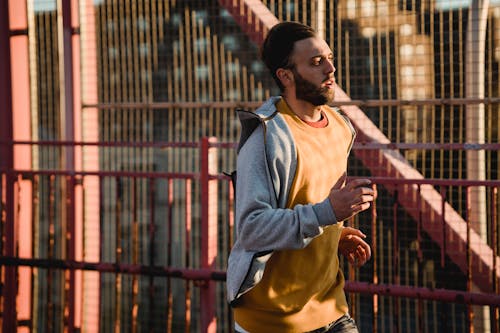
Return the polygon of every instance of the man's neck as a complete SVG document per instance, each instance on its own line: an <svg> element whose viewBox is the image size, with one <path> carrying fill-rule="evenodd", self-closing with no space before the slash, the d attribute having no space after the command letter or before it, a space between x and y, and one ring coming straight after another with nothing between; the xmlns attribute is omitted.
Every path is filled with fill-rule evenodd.
<svg viewBox="0 0 500 333"><path fill-rule="evenodd" d="M284 95L283 96L284 99L291 111L295 114L301 119L307 122L316 122L321 120L321 106L316 106L307 101L301 100Z"/></svg>

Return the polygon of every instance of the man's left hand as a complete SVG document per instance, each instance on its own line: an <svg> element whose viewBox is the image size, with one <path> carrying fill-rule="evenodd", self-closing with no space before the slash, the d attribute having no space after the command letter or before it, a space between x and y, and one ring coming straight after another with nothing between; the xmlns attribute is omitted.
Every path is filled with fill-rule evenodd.
<svg viewBox="0 0 500 333"><path fill-rule="evenodd" d="M363 265L370 259L371 255L371 249L369 245L363 240L367 236L359 230L351 227L343 227L339 242L339 252L347 258L350 264L356 267L359 267Z"/></svg>

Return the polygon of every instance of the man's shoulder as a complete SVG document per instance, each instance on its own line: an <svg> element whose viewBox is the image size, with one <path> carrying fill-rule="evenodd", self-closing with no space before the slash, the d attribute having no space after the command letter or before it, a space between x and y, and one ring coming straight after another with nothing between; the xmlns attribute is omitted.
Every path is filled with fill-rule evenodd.
<svg viewBox="0 0 500 333"><path fill-rule="evenodd" d="M260 125L263 128L267 128L268 123L277 116L277 110L275 104L281 97L271 97L260 106L257 110L253 111L246 110L242 109L238 109L237 112L241 125L241 131L239 143L237 150L239 152L242 147L256 130ZM269 131L267 129L263 132L269 134Z"/></svg>
<svg viewBox="0 0 500 333"><path fill-rule="evenodd" d="M329 115L333 115L333 116L342 118L345 121L350 122L350 120L346 113L341 109L339 107L335 106L324 105L323 108L323 112L324 110L327 114L327 116Z"/></svg>
<svg viewBox="0 0 500 333"><path fill-rule="evenodd" d="M253 112L264 120L268 120L272 118L276 113L277 110L276 105L281 99L283 97L279 96L272 96L267 100L257 109Z"/></svg>

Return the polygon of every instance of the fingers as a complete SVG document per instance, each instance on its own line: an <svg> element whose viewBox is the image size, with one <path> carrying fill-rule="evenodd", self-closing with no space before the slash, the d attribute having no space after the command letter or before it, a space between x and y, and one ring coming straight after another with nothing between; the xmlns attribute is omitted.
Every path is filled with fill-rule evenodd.
<svg viewBox="0 0 500 333"><path fill-rule="evenodd" d="M344 172L333 187L333 189L339 189L343 187L345 183L347 176L346 172Z"/></svg>
<svg viewBox="0 0 500 333"><path fill-rule="evenodd" d="M355 212L358 213L367 209L370 207L370 203L374 201L374 196L375 194L373 188L363 186L368 183L366 182L360 182L364 185L353 187L350 182L347 186L351 186L351 190L354 195L352 207ZM364 181L361 178L360 181ZM368 179L367 181L371 183Z"/></svg>
<svg viewBox="0 0 500 333"><path fill-rule="evenodd" d="M347 237L351 238L352 236L353 235L358 236L362 238L366 238L366 235L359 229L347 226L344 226L342 230L342 237L346 236Z"/></svg>
<svg viewBox="0 0 500 333"><path fill-rule="evenodd" d="M370 187L363 187L359 186L361 187L356 187L350 190L350 191L354 193L355 196L358 196L368 198L369 198L371 202L373 198L375 193L373 189Z"/></svg>
<svg viewBox="0 0 500 333"><path fill-rule="evenodd" d="M338 221L342 221L358 213L368 209L372 201L374 201L375 192L371 186L371 181L368 179L355 179L343 185L346 175L342 176L331 190L329 194L329 199Z"/></svg>
<svg viewBox="0 0 500 333"><path fill-rule="evenodd" d="M364 203L357 204L352 206L352 211L356 214L366 210L370 208L370 202L362 202Z"/></svg>
<svg viewBox="0 0 500 333"><path fill-rule="evenodd" d="M371 249L368 243L367 243L363 241L359 246L358 244L358 250L362 252L366 262L368 260L371 258Z"/></svg>
<svg viewBox="0 0 500 333"><path fill-rule="evenodd" d="M356 178L358 179L354 179L346 184L346 187L351 190L361 187L367 187L371 185L371 180L363 178ZM345 180L345 177L344 178Z"/></svg>
<svg viewBox="0 0 500 333"><path fill-rule="evenodd" d="M367 236L359 230L354 228L348 227L344 227L342 231L341 241L339 244L339 249L341 253L343 253L351 265L355 267L359 267L365 264L371 257L371 249L368 243L362 239Z"/></svg>
<svg viewBox="0 0 500 333"><path fill-rule="evenodd" d="M370 259L371 255L371 251L369 247L369 245L366 249L363 245L358 245L356 249L348 255L348 260L350 264L356 267L359 267L363 265Z"/></svg>

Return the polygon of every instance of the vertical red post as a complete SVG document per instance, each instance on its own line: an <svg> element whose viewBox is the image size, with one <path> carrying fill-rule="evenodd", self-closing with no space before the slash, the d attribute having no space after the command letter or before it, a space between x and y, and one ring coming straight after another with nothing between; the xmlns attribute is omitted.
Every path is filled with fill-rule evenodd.
<svg viewBox="0 0 500 333"><path fill-rule="evenodd" d="M74 70L81 70L77 77L83 77L81 88L81 96L76 94L79 89L75 89L75 106L79 111L79 116L75 120L79 125L75 125L76 134L82 141L91 143L99 141L99 110L94 107L85 107L85 105L95 105L98 101L98 69L96 40L98 24L96 24L96 7L93 0L79 1L79 27L81 48L73 52L73 56L78 58L78 66L74 66ZM81 256L84 261L95 262L100 261L102 245L101 240L100 212L101 200L103 196L101 181L105 178L94 176L87 176L82 179L85 191L81 193L82 201L82 252ZM81 295L82 309L78 311L81 315L81 332L99 332L101 290L100 279L101 274L96 271L82 271ZM76 167L86 171L99 172L99 147L95 145L81 146L81 155L76 154ZM79 84L79 79L75 79L75 84Z"/></svg>
<svg viewBox="0 0 500 333"><path fill-rule="evenodd" d="M82 128L81 87L81 75L80 66L81 62L80 55L80 39L79 0L71 0L71 26L72 64L73 80L72 84L73 94L73 126L74 128L73 141L82 141ZM72 236L74 249L73 254L73 259L79 261L83 261L83 247L84 243L83 222L84 217L83 206L83 198L84 194L83 187L83 176L78 179L74 179L72 184L73 190L74 232ZM83 292L83 271L74 271L74 293L75 297L74 314L74 324L76 328L82 329L82 317L83 301L84 297ZM82 146L74 146L74 171L82 171L82 158Z"/></svg>
<svg viewBox="0 0 500 333"><path fill-rule="evenodd" d="M4 0L0 2L0 46L0 86L0 98L3 107L0 113L0 152L2 157L0 160L0 168L7 171L6 180L5 225L4 243L2 255L9 256L15 256L14 227L14 175L10 172L13 168L13 148L12 144L13 138L13 117L11 69L10 48L9 5L8 0ZM14 266L5 266L3 274L4 276L3 299L2 332L15 332L17 320L16 309L16 293L17 289L16 270Z"/></svg>
<svg viewBox="0 0 500 333"><path fill-rule="evenodd" d="M11 141L28 141L32 140L31 129L31 109L30 92L28 24L27 5L25 1L19 1L9 0L8 5L8 15L10 60L6 60L10 65L10 88L2 92L10 94L11 102L11 120L2 123L12 128ZM7 180L12 181L14 197L6 200L12 200L14 211L11 217L14 230L13 238L7 236L14 246L13 255L17 257L28 258L32 257L32 180L11 174L14 178ZM24 266L15 267L17 275L15 288L9 288L16 292L16 315L17 323L22 322L17 329L18 333L28 332L32 314L32 268ZM32 145L9 145L12 149L12 169L17 170L30 170L32 166Z"/></svg>
<svg viewBox="0 0 500 333"><path fill-rule="evenodd" d="M378 225L377 220L377 202L378 201L374 200L372 204L371 215L371 240L373 269L372 276L372 281L376 286L379 282L378 259L378 254L377 241L378 243L377 230ZM372 317L372 332L377 333L378 331L379 304L379 300L378 296L375 292L372 296L372 304L373 308ZM372 185L373 190L377 193L377 183ZM375 194L375 198L378 196Z"/></svg>
<svg viewBox="0 0 500 333"><path fill-rule="evenodd" d="M209 138L205 137L201 139L200 154L200 171L201 193L201 235L202 239L201 256L201 265L203 269L215 269L215 261L217 253L217 179L211 179L211 175L217 172L217 153L215 148L209 145L216 142L216 138ZM212 333L216 333L215 281L209 280L206 284L202 285L200 293L201 311L201 332Z"/></svg>
<svg viewBox="0 0 500 333"><path fill-rule="evenodd" d="M498 195L498 187L492 187L491 190L491 224L490 228L491 232L491 237L490 244L492 244L493 253L492 258L492 290L494 294L499 294L499 290L497 274L497 259L496 259L499 254L498 243L498 227L497 223L498 219L497 211ZM491 317L491 332L496 333L499 331L500 321L500 307L490 307Z"/></svg>
<svg viewBox="0 0 500 333"><path fill-rule="evenodd" d="M71 24L72 18L72 5L71 1L67 1L59 0L57 4L58 18L58 38L60 78L61 85L60 96L61 111L60 124L62 139L68 142L74 141L74 120L73 109L74 105L73 94L73 64L72 41L72 28ZM66 227L66 248L68 260L75 260L75 187L74 176L67 176L64 191L66 202L63 220L65 221ZM69 332L73 332L75 328L75 270L70 270L65 273L68 284L66 288L67 301L65 305L65 313ZM63 152L63 163L62 168L68 171L75 172L75 152L74 145L69 145L64 147Z"/></svg>
<svg viewBox="0 0 500 333"><path fill-rule="evenodd" d="M400 281L400 257L399 253L400 249L399 245L398 224L398 211L400 203L399 196L402 190L404 194L404 185L397 186L394 192L394 200L392 208L393 230L393 249L392 247L393 255L393 271L392 275L394 284L399 285ZM394 310L393 325L393 330L397 333L401 332L400 308L401 306L399 298L392 298L393 306Z"/></svg>
<svg viewBox="0 0 500 333"><path fill-rule="evenodd" d="M191 268L191 247L192 213L192 202L191 179L186 179L185 188L185 196L186 200L185 211L185 268ZM186 291L185 292L185 306L186 310L185 321L185 332L188 333L191 331L191 322L192 324L191 315L191 288L192 282L186 279L185 284Z"/></svg>

